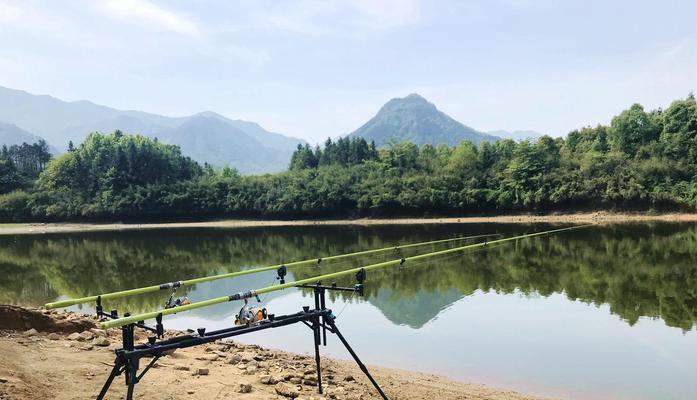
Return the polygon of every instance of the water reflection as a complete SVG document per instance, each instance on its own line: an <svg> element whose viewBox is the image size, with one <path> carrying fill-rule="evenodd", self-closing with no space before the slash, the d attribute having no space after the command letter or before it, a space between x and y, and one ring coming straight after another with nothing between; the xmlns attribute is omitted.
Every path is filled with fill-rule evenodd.
<svg viewBox="0 0 697 400"><path fill-rule="evenodd" d="M696 225L659 223L588 228L554 236L523 240L509 245L437 259L418 265L370 273L364 299L379 309L392 323L417 328L422 327L455 302L478 291L543 296L562 294L570 299L598 305L608 305L611 312L633 326L641 317L662 319L669 327L691 330L697 322L697 231ZM31 236L0 236L0 303L42 304L63 297L75 297L308 258L446 237L498 232L507 236L550 228L545 225L533 226L490 224L482 225L352 227L315 227L154 231ZM239 288L267 286L273 281L272 273L230 282L226 280L181 290L178 294L191 296L198 300L230 293ZM115 301L105 306L133 312L149 311L161 307L164 300L162 292ZM394 258L395 254L292 270L294 278L306 278L317 274ZM439 250L448 245L438 245L419 250ZM406 250L401 255L412 255L416 250ZM346 293L331 294L345 300ZM353 284L347 277L339 284Z"/></svg>

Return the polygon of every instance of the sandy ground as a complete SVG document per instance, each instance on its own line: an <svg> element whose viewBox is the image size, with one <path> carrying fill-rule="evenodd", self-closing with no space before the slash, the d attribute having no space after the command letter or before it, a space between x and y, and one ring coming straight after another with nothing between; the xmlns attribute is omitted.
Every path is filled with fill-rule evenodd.
<svg viewBox="0 0 697 400"><path fill-rule="evenodd" d="M188 399L192 398L221 399L231 398L256 400L285 398L350 400L355 399L379 399L378 395L361 372L353 363L322 358L322 369L325 386L324 396L317 393L314 369L314 359L306 355L294 354L230 342L218 342L208 345L179 350L170 356L163 356L136 387L136 398L151 399ZM9 313L0 319L0 399L92 399L96 397L111 368L114 357L113 352L120 342L118 330L108 333L96 329L69 336L69 331L91 319L71 314L45 312L45 315L62 325L39 323L41 330L30 332L6 329L8 324L23 320L24 326L30 325L32 320ZM451 381L435 375L375 367L369 367L390 399L443 399L539 400L540 398L478 385ZM123 398L125 393L124 377L118 377L114 382L107 398ZM181 333L167 332L172 335Z"/></svg>
<svg viewBox="0 0 697 400"><path fill-rule="evenodd" d="M430 224L477 223L595 223L604 224L655 221L678 222L697 222L697 214L678 213L651 215L639 213L624 213L594 212L588 213L538 215L516 215L483 217L441 218L410 218L376 219L328 220L228 220L197 222L149 223L142 224L128 223L30 223L0 224L0 234L32 234L89 231L100 231L121 230L195 228L209 227L224 228L278 226L352 225Z"/></svg>

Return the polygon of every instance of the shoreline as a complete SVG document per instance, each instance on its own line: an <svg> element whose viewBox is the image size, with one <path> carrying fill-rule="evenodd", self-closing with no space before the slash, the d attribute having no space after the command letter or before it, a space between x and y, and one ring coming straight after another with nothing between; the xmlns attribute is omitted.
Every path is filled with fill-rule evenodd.
<svg viewBox="0 0 697 400"><path fill-rule="evenodd" d="M300 399L365 400L381 399L355 363L322 356L322 371L325 395L318 395L313 355L286 352L233 341L217 342L208 345L176 350L173 354L161 357L136 388L137 398L187 399L192 398L243 398L251 400L294 398ZM103 331L95 328L96 317L60 311L51 311L0 305L0 399L91 399L99 391L113 364L113 351L120 346L120 330ZM475 383L456 381L435 374L373 366L368 367L389 398L406 400L438 397L443 400L470 399L506 400L541 400L545 398ZM108 398L118 398L126 392L122 377L114 381ZM137 342L145 342L147 334L138 331ZM176 331L165 331L165 338L182 334Z"/></svg>
<svg viewBox="0 0 697 400"><path fill-rule="evenodd" d="M557 223L561 224L578 223L612 224L634 222L697 222L697 213L673 213L652 215L644 213L587 212L581 213L537 215L515 215L460 217L430 218L401 218L381 219L375 218L320 220L262 220L234 219L194 222L132 223L79 223L64 222L48 223L14 223L0 224L0 235L60 233L102 231L113 231L159 229L206 228L238 228L261 227L354 225L361 226L388 225L441 224L492 223L519 223L523 224L538 223Z"/></svg>

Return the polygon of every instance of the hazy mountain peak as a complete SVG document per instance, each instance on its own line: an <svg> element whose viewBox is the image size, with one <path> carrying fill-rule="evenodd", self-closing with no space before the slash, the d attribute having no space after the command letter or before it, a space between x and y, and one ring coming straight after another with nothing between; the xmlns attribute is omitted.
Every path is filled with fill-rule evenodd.
<svg viewBox="0 0 697 400"><path fill-rule="evenodd" d="M432 103L431 103L423 97L416 93L413 93L403 98L394 98L390 100L381 108L380 112L397 111L404 109L417 109L421 108L426 109L430 111L437 110L436 106Z"/></svg>
<svg viewBox="0 0 697 400"><path fill-rule="evenodd" d="M362 137L369 141L375 141L377 146L387 146L392 140L401 141L409 141L419 145L428 144L436 145L443 144L453 146L467 139L477 144L483 141L493 141L499 138L477 131L455 120L438 109L435 105L415 92L403 98L395 98L390 100L382 106L376 115L360 128L353 132L348 136Z"/></svg>
<svg viewBox="0 0 697 400"><path fill-rule="evenodd" d="M216 118L221 119L228 120L228 118L218 113L211 111L202 111L191 116L194 117L199 117Z"/></svg>

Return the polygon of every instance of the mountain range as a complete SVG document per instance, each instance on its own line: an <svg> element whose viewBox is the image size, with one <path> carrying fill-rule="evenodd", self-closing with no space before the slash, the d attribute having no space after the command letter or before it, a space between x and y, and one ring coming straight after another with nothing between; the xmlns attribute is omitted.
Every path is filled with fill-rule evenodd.
<svg viewBox="0 0 697 400"><path fill-rule="evenodd" d="M290 158L298 144L305 144L302 140L267 131L256 123L240 120L233 120L212 112L205 112L186 117L170 117L138 111L120 110L85 101L68 102L46 95L34 95L23 91L0 87L0 135L7 134L0 137L0 144L25 141L34 142L40 137L60 150L66 150L69 141L79 145L90 132L98 131L104 133L120 130L126 133L139 133L166 143L179 145L183 153L197 161L219 166L228 165L235 167L242 173L269 173L285 170L288 166Z"/></svg>
<svg viewBox="0 0 697 400"><path fill-rule="evenodd" d="M47 141L53 152L65 151L70 140L77 146L91 132L109 133L118 129L126 133L139 134L180 146L182 153L201 163L208 163L215 166L230 166L245 174L273 173L287 169L293 152L303 140L268 131L255 122L236 120L208 111L184 117L169 117L135 110L121 110L85 101L68 102L46 95L35 95L19 90L0 87L0 146L35 142L42 138ZM402 98L394 98L382 106L374 117L347 136L362 137L380 147L387 147L391 142L410 141L418 145L430 144L454 146L467 139L478 145L482 142L510 138L516 140L535 139L542 135L533 131L499 131L481 132L459 122L441 111L432 103L415 93Z"/></svg>
<svg viewBox="0 0 697 400"><path fill-rule="evenodd" d="M349 137L362 137L369 141L374 141L377 147L383 147L394 141L409 141L418 145L429 144L435 145L444 144L451 146L457 145L464 140L469 140L477 144L486 141L497 141L498 137L478 131L457 121L436 108L437 107L418 94L414 93L402 98L395 98L389 101L379 110L377 114L362 126L350 134Z"/></svg>

